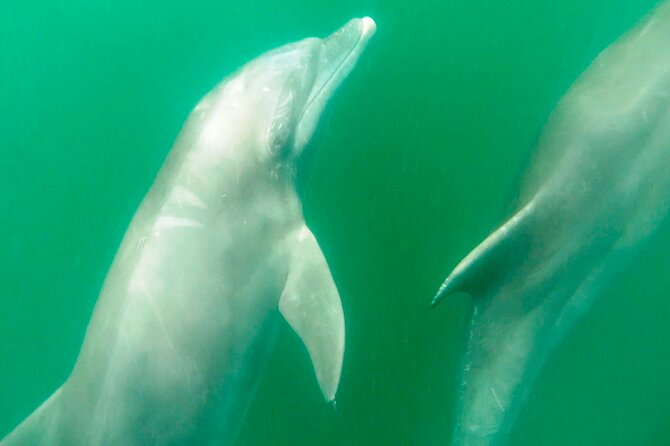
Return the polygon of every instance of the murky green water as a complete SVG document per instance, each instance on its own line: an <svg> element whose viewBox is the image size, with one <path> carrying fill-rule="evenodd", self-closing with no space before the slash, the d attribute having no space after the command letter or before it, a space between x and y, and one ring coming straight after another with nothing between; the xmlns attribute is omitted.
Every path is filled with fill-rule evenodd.
<svg viewBox="0 0 670 446"><path fill-rule="evenodd" d="M324 36L353 16L371 15L379 29L356 70L329 106L300 175L308 220L324 247L340 289L347 320L347 350L336 410L322 401L306 352L295 334L285 325L241 436L240 445L447 445L454 420L454 405L470 307L465 295L429 311L429 300L449 269L510 212L518 181L548 113L576 77L603 48L631 26L654 5L654 0L412 2L350 1L118 1L114 2L9 0L0 6L0 438L24 418L64 380L74 364L99 288L128 223L191 107L222 77L251 58L282 43L312 35ZM513 435L513 445L670 445L670 231L664 230L617 281L551 357Z"/></svg>

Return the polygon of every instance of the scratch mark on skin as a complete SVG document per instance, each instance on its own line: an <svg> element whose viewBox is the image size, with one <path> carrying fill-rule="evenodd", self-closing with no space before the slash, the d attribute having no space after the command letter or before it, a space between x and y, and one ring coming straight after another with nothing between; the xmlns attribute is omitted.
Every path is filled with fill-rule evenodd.
<svg viewBox="0 0 670 446"><path fill-rule="evenodd" d="M208 182L209 178L198 169L196 168L195 168L191 170L192 177L196 180L202 184L206 184Z"/></svg>
<svg viewBox="0 0 670 446"><path fill-rule="evenodd" d="M174 343L166 327L163 319L158 310L158 308L153 301L149 293L145 292L140 294L146 301L150 309L154 315L159 324L161 330L168 345L173 352L181 359L182 359L178 351L175 347Z"/></svg>
<svg viewBox="0 0 670 446"><path fill-rule="evenodd" d="M652 17L640 32L637 37L640 38L644 36L651 28L655 26L658 20Z"/></svg>
<svg viewBox="0 0 670 446"><path fill-rule="evenodd" d="M195 194L185 187L181 186L177 186L174 190L170 195L167 201L167 205L174 205L180 208L189 207L193 207L203 209L207 209L207 205Z"/></svg>
<svg viewBox="0 0 670 446"><path fill-rule="evenodd" d="M128 350L132 350L132 344L128 336L125 328L123 324L122 323L119 327L120 333L119 338L128 349Z"/></svg>
<svg viewBox="0 0 670 446"><path fill-rule="evenodd" d="M143 249L147 239L148 238L147 235L142 235L144 236L141 236L137 244L137 253L140 253Z"/></svg>
<svg viewBox="0 0 670 446"><path fill-rule="evenodd" d="M160 216L157 220L152 229L157 233L163 230L179 228L202 228L204 225L200 222L191 219L171 216Z"/></svg>
<svg viewBox="0 0 670 446"><path fill-rule="evenodd" d="M490 391L496 403L501 411L501 412L505 412L505 410L494 388L492 387L490 387Z"/></svg>

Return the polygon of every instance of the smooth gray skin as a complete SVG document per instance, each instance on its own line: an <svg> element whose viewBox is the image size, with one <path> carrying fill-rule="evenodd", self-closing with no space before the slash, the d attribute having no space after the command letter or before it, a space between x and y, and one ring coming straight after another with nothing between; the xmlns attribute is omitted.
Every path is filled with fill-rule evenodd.
<svg viewBox="0 0 670 446"><path fill-rule="evenodd" d="M562 99L551 116L541 139L537 156L524 188L521 210L470 253L446 279L433 303L454 292L465 291L473 296L475 304L464 367L459 416L453 439L453 445L492 445L504 443L524 401L550 351L601 293L604 287L666 218L670 207L670 1L664 1L648 18L601 53Z"/></svg>
<svg viewBox="0 0 670 446"><path fill-rule="evenodd" d="M293 179L294 162L312 135L325 103L352 68L375 29L373 20L356 18L327 39L308 39L278 48L250 62L215 88L195 107L166 161L132 221L106 279L74 370L68 380L34 413L2 442L2 446L29 445L116 445L233 444L260 373L272 348L278 320L277 305L307 345L325 398L332 401L338 384L344 348L344 325L339 297L321 250L305 224Z"/></svg>

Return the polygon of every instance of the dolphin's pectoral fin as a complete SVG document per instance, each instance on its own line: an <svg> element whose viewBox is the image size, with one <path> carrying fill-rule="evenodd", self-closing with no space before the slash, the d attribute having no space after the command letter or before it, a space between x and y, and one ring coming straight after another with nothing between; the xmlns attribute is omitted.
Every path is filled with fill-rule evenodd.
<svg viewBox="0 0 670 446"><path fill-rule="evenodd" d="M280 312L303 341L310 355L320 387L325 398L329 401L333 400L338 387L343 358L345 330L343 312L338 292L323 254L314 236L307 227L303 226L296 234L289 274L279 302Z"/></svg>
<svg viewBox="0 0 670 446"><path fill-rule="evenodd" d="M531 201L481 243L460 262L442 284L432 302L433 307L446 296L458 292L466 292L472 295L482 295L481 291L489 286L504 273L514 260L522 257L525 252L524 245L527 245L527 233L533 219L534 201Z"/></svg>

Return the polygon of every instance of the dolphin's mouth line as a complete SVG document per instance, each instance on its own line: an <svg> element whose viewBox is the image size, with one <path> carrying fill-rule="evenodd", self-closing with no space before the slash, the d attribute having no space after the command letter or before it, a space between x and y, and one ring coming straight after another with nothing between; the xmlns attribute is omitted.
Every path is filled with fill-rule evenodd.
<svg viewBox="0 0 670 446"><path fill-rule="evenodd" d="M337 74L341 72L346 63L351 60L355 52L360 46L365 34L364 30L360 30L358 38L347 53L342 59L336 67L317 90L310 98L303 109L298 122L302 121L302 120L314 102L321 97L332 83Z"/></svg>

